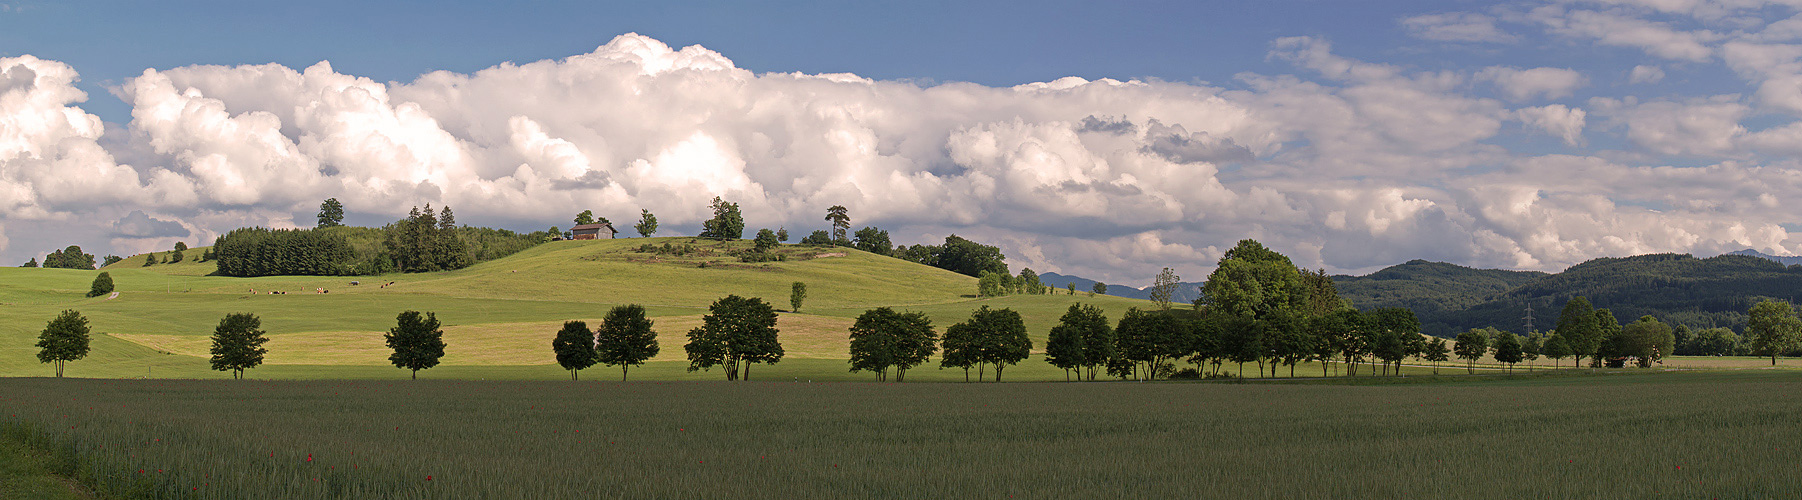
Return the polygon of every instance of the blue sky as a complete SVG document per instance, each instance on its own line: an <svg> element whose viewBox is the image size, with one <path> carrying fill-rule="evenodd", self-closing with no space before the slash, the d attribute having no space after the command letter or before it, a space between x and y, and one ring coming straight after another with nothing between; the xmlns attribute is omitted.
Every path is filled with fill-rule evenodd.
<svg viewBox="0 0 1802 500"><path fill-rule="evenodd" d="M890 229L899 243L932 242L953 233L999 244L1015 265L1124 283L1144 283L1164 265L1200 277L1239 238L1256 238L1309 266L1357 274L1419 257L1481 267L1554 270L1592 258L1655 252L1717 253L1744 248L1793 255L1802 243L1788 234L1802 222L1781 208L1801 203L1802 11L1793 0L1274 1L1270 2L470 2L0 2L0 261L23 260L72 243L104 255L199 243L238 226L307 227L321 198L346 199L353 223L381 224L425 203L454 205L463 222L526 229L557 225L585 208L618 220L652 208L675 234L693 233L713 195L741 201L752 225L811 230L826 205L851 206L854 223Z"/></svg>

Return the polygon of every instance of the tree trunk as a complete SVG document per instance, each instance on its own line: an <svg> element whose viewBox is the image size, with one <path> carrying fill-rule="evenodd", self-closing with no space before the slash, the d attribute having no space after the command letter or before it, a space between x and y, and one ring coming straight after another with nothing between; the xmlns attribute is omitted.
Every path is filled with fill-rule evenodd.
<svg viewBox="0 0 1802 500"><path fill-rule="evenodd" d="M1295 369L1296 363L1289 363L1290 373L1290 378L1294 378L1295 376Z"/></svg>
<svg viewBox="0 0 1802 500"><path fill-rule="evenodd" d="M627 371L630 365L623 362L621 366L622 370L622 382L627 380Z"/></svg>
<svg viewBox="0 0 1802 500"><path fill-rule="evenodd" d="M985 378L984 365L982 362L977 363L978 370L978 374L977 381L981 381Z"/></svg>
<svg viewBox="0 0 1802 500"><path fill-rule="evenodd" d="M970 378L968 372L968 366L964 366L963 369L964 374L966 383L970 382Z"/></svg>
<svg viewBox="0 0 1802 500"><path fill-rule="evenodd" d="M742 381L750 381L749 375L750 367L753 364L748 360L744 362Z"/></svg>
<svg viewBox="0 0 1802 500"><path fill-rule="evenodd" d="M995 382L1000 382L1001 380L1002 373L1004 366L1002 363L996 363L996 375Z"/></svg>
<svg viewBox="0 0 1802 500"><path fill-rule="evenodd" d="M417 369L413 369L411 373L412 380L416 380L417 378Z"/></svg>

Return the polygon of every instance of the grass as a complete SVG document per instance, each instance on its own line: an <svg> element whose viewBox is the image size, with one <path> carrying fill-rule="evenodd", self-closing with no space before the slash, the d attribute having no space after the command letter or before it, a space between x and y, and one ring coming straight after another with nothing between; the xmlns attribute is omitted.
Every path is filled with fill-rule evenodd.
<svg viewBox="0 0 1802 500"><path fill-rule="evenodd" d="M142 267L142 253L105 268L114 277L119 297L85 298L96 271L0 268L0 376L38 376L44 373L33 344L44 323L62 309L76 309L88 317L95 333L91 355L71 364L70 375L90 377L225 377L207 368L208 337L225 313L257 313L272 338L267 365L252 371L252 377L315 378L385 376L391 373L382 336L402 310L433 311L446 326L448 351L438 372L483 378L565 378L550 354L549 340L563 320L582 319L593 325L615 304L643 303L657 323L663 350L655 363L677 363L674 370L646 369L646 376L689 378L680 368L686 331L696 325L710 302L727 294L758 297L787 310L791 282L808 282L809 294L801 313L784 313L780 328L789 360L835 360L838 373L826 373L805 362L773 366L771 374L792 378L862 379L844 372L849 322L869 307L886 306L929 312L940 330L963 319L981 304L1020 310L1038 344L1070 303L1097 303L1116 317L1132 306L1149 306L1148 302L1124 298L1051 295L974 299L975 279L938 269L845 248L781 247L788 262L740 263L725 253L751 245L746 241L722 243L684 237L553 242L466 269L448 272L359 277L286 276L250 278L211 276L212 264L194 261ZM633 252L643 244L697 247L696 253L681 257ZM1045 379L1061 378L1061 372L1042 370ZM191 249L187 254L197 258L204 249Z"/></svg>
<svg viewBox="0 0 1802 500"><path fill-rule="evenodd" d="M1752 498L1788 495L1801 480L1802 374L1782 370L1696 373L1643 373L1467 380L1471 382L1375 386L1184 383L895 384L393 381L250 381L12 380L0 404L0 427L80 458L72 474L104 493L130 498L971 498L1271 498L1380 497L1491 498Z"/></svg>
<svg viewBox="0 0 1802 500"><path fill-rule="evenodd" d="M42 450L35 449L27 444L29 437L23 432L17 432L13 435L0 434L0 498L14 499L69 500L92 498L84 489L66 478L57 475L52 471L60 462Z"/></svg>

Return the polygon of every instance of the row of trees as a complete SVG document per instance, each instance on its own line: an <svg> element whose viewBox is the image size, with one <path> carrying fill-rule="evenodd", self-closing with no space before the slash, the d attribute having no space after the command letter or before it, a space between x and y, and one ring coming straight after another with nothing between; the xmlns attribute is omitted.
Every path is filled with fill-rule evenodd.
<svg viewBox="0 0 1802 500"><path fill-rule="evenodd" d="M622 381L626 379L630 366L639 365L660 353L653 321L648 319L642 306L633 304L614 307L605 317L598 328L590 330L584 321L566 321L553 340L553 351L560 366L570 371L572 380L579 380L579 371L598 363L610 366L619 366L622 371Z"/></svg>
<svg viewBox="0 0 1802 500"><path fill-rule="evenodd" d="M309 229L271 229L256 227L236 229L218 238L203 259L217 260L220 275L243 277L279 275L369 275L393 272L423 272L460 269L478 262L503 257L550 239L548 233L520 233L504 230L459 226L449 206L436 210L429 206L410 210L408 217L381 228L349 227L338 223L327 213L330 206L322 207L321 227ZM170 255L178 262L185 245Z"/></svg>
<svg viewBox="0 0 1802 500"><path fill-rule="evenodd" d="M42 267L47 268L54 268L92 270L96 268L94 255L84 253L79 245L71 245L64 249L52 251L40 265L35 256L19 267L32 268ZM108 256L105 264L110 264L119 260L117 256Z"/></svg>

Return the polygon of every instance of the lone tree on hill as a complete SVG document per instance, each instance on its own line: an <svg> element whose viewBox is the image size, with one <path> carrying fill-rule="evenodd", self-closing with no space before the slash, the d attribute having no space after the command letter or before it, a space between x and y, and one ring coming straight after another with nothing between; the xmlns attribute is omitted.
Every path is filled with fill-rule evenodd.
<svg viewBox="0 0 1802 500"><path fill-rule="evenodd" d="M1161 310L1169 311L1173 297L1180 279L1172 268L1164 267L1156 277L1150 295L1151 300L1158 305Z"/></svg>
<svg viewBox="0 0 1802 500"><path fill-rule="evenodd" d="M1089 295L1092 297L1098 294L1105 295L1108 289L1108 285L1100 282L1095 282L1091 288Z"/></svg>
<svg viewBox="0 0 1802 500"><path fill-rule="evenodd" d="M749 380L750 363L776 364L783 357L784 351L778 338L777 315L772 307L759 298L746 298L730 295L714 302L710 307L711 314L703 316L703 326L691 330L688 334L690 341L685 346L690 362L689 371L708 369L717 365L726 367L727 380Z"/></svg>
<svg viewBox="0 0 1802 500"><path fill-rule="evenodd" d="M592 210L584 210L575 217L573 222L577 225L593 224L596 223Z"/></svg>
<svg viewBox="0 0 1802 500"><path fill-rule="evenodd" d="M702 231L699 237L721 240L731 240L742 239L745 224L737 203L725 202L722 198L715 196L710 204L714 217L704 222Z"/></svg>
<svg viewBox="0 0 1802 500"><path fill-rule="evenodd" d="M1763 356L1769 356L1774 367L1777 358L1793 348L1797 344L1798 332L1802 327L1792 306L1787 302L1775 300L1765 300L1755 305L1749 310L1746 330L1754 353Z"/></svg>
<svg viewBox="0 0 1802 500"><path fill-rule="evenodd" d="M54 363L56 377L63 377L66 362L82 359L89 351L89 337L90 329L86 318L75 310L65 310L56 318L48 322L46 327L39 336L39 342L35 345L41 349L37 356L41 363Z"/></svg>
<svg viewBox="0 0 1802 500"><path fill-rule="evenodd" d="M428 312L422 316L420 312L408 310L398 315L397 326L385 335L386 345L394 351L389 358L396 367L412 370L412 379L416 380L418 371L436 366L444 354L445 344L442 338L443 332L434 313Z"/></svg>
<svg viewBox="0 0 1802 500"><path fill-rule="evenodd" d="M344 208L342 204L334 198L328 198L322 202L320 209L317 215L317 227L330 227L341 226L344 218Z"/></svg>
<svg viewBox="0 0 1802 500"><path fill-rule="evenodd" d="M881 307L863 312L850 329L850 371L854 373L866 370L874 372L878 381L888 381L888 368L896 367L896 382L904 381L905 371L926 361L937 349L937 336L932 327L930 319L923 313L915 312L899 313L888 307Z"/></svg>
<svg viewBox="0 0 1802 500"><path fill-rule="evenodd" d="M894 249L888 232L874 227L868 226L853 233L853 247L859 250L880 255L889 255Z"/></svg>
<svg viewBox="0 0 1802 500"><path fill-rule="evenodd" d="M141 267L146 267L157 264L158 261L154 252L148 254L145 262Z"/></svg>
<svg viewBox="0 0 1802 500"><path fill-rule="evenodd" d="M779 244L774 232L765 228L758 231L754 239L754 251L760 253L767 252L775 247Z"/></svg>
<svg viewBox="0 0 1802 500"><path fill-rule="evenodd" d="M611 366L619 366L622 371L622 381L626 380L629 367L642 364L660 352L653 321L648 319L643 306L634 304L613 307L607 315L596 333L596 349L599 362Z"/></svg>
<svg viewBox="0 0 1802 500"><path fill-rule="evenodd" d="M845 245L849 246L849 239L846 237L850 227L850 221L847 208L841 205L834 205L828 209L825 220L832 222L832 241L836 244Z"/></svg>
<svg viewBox="0 0 1802 500"><path fill-rule="evenodd" d="M38 268L39 264L35 257L33 257L20 267L29 268Z"/></svg>
<svg viewBox="0 0 1802 500"><path fill-rule="evenodd" d="M112 293L115 289L113 280L108 272L100 272L91 285L91 289L86 296L91 298Z"/></svg>
<svg viewBox="0 0 1802 500"><path fill-rule="evenodd" d="M641 219L638 223L634 225L634 229L643 237L649 237L657 232L658 228L658 222L656 216L647 209L641 209Z"/></svg>
<svg viewBox="0 0 1802 500"><path fill-rule="evenodd" d="M1584 357L1593 355L1597 352L1603 338L1602 327L1596 316L1596 311L1586 298L1579 296L1568 301L1562 310L1555 331L1562 337L1579 367Z"/></svg>
<svg viewBox="0 0 1802 500"><path fill-rule="evenodd" d="M178 263L184 261L184 253L188 248L185 242L177 242L170 256L170 263Z"/></svg>
<svg viewBox="0 0 1802 500"><path fill-rule="evenodd" d="M790 237L785 227L780 227L777 231L777 237L779 242L787 242Z"/></svg>
<svg viewBox="0 0 1802 500"><path fill-rule="evenodd" d="M807 295L807 287L805 283L801 282L793 282L791 286L791 294L790 298L791 306L791 312L799 312Z"/></svg>
<svg viewBox="0 0 1802 500"><path fill-rule="evenodd" d="M260 328L260 319L254 315L246 313L233 313L224 317L216 328L212 340L210 364L213 370L233 372L234 379L242 379L245 370L261 365L268 350L262 347L268 340Z"/></svg>
<svg viewBox="0 0 1802 500"><path fill-rule="evenodd" d="M597 363L596 337L594 332L589 330L584 321L566 321L553 339L552 348L559 365L571 373L572 381L579 380L579 371Z"/></svg>
<svg viewBox="0 0 1802 500"><path fill-rule="evenodd" d="M1458 335L1455 341L1454 351L1457 357L1468 360L1467 371L1474 374L1474 362L1485 355L1488 349L1488 338L1482 330L1472 329Z"/></svg>

